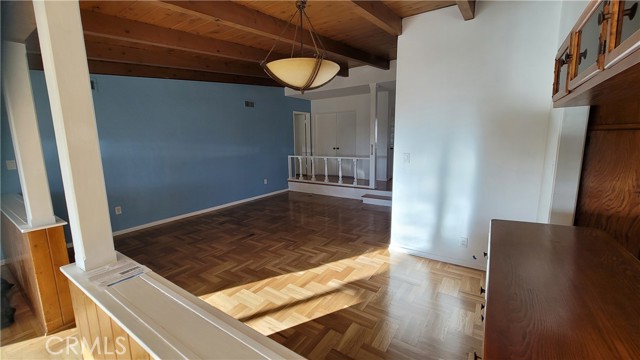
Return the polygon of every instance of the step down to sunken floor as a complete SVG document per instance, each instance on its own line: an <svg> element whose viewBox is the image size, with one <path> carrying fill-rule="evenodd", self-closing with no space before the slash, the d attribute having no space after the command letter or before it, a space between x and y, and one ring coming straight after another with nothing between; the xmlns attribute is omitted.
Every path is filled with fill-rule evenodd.
<svg viewBox="0 0 640 360"><path fill-rule="evenodd" d="M364 194L362 198L363 203L368 204L384 206L392 206L392 198L391 196L387 196L368 194Z"/></svg>

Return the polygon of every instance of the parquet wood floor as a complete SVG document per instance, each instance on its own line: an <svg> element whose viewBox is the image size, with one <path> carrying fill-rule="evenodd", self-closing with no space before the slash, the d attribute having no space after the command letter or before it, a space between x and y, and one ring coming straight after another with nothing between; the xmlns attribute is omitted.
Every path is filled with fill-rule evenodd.
<svg viewBox="0 0 640 360"><path fill-rule="evenodd" d="M222 210L123 235L116 239L116 249L148 266L166 278L309 359L466 359L475 351L481 352L483 333L480 305L483 299L477 291L483 282L484 272L389 251L390 208L362 204L361 201L290 192Z"/></svg>

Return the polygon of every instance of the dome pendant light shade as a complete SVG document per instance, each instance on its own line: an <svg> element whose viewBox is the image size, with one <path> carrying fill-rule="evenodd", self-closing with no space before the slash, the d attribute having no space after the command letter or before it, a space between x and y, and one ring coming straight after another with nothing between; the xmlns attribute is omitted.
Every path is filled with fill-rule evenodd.
<svg viewBox="0 0 640 360"><path fill-rule="evenodd" d="M304 57L305 58L289 58L272 61L265 65L265 71L275 80L287 87L301 91L318 88L324 85L334 78L340 69L339 65L332 61L324 59Z"/></svg>
<svg viewBox="0 0 640 360"><path fill-rule="evenodd" d="M305 11L306 4L306 0L299 0L295 2L297 9L265 58L260 64L268 75L282 85L303 92L306 90L318 88L324 85L333 79L337 74L341 67L335 62L325 59L324 55L325 51L322 45L321 39L314 33L312 25ZM270 61L268 59L276 45L291 24L296 15L299 15L299 21L294 32L294 38L290 41L292 44L291 57L287 58ZM313 45L315 52L312 56L307 56L303 55L305 50L303 40L304 31L303 22L306 17L309 27L309 37ZM300 56L294 58L295 47L298 43ZM317 48L319 43L322 52Z"/></svg>

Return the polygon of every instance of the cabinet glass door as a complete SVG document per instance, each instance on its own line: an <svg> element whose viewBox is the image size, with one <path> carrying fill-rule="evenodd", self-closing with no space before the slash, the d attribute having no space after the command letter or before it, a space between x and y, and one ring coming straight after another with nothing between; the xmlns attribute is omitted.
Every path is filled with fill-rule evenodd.
<svg viewBox="0 0 640 360"><path fill-rule="evenodd" d="M640 1L620 1L617 7L617 26L610 30L616 34L611 34L615 46L606 56L606 68L608 68L640 48Z"/></svg>
<svg viewBox="0 0 640 360"><path fill-rule="evenodd" d="M555 60L555 72L553 88L553 99L554 101L568 94L568 89L567 84L571 67L572 57L570 54L570 46L571 34L562 45L558 55Z"/></svg>
<svg viewBox="0 0 640 360"><path fill-rule="evenodd" d="M570 83L569 89L573 89L596 74L601 68L601 43L603 40L603 28L606 29L607 22L604 16L606 3L602 0L593 10L579 29L578 34L578 49L576 53L576 73L575 77Z"/></svg>
<svg viewBox="0 0 640 360"><path fill-rule="evenodd" d="M635 33L640 30L640 13L638 9L640 1L623 1L620 5L622 13L620 20L620 27L621 29L618 44L622 43L628 39Z"/></svg>

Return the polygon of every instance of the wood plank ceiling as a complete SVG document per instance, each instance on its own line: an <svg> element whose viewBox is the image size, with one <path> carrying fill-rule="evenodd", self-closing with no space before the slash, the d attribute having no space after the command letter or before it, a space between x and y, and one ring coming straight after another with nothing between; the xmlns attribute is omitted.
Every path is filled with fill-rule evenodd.
<svg viewBox="0 0 640 360"><path fill-rule="evenodd" d="M264 72L259 65L279 37L295 10L295 1L81 1L80 6L90 73L210 81L277 86ZM390 61L397 58L397 38L402 32L402 18L454 5L459 7L462 19L473 19L475 0L459 1L400 1L396 0L374 1L343 0L339 1L308 0L307 13L327 52L327 57L341 65L340 76L347 76L350 68L367 65L387 70ZM29 24L36 24L28 15L30 5L6 5L13 2L2 1L3 24L8 24L3 32L4 39L26 42L29 55L30 66L35 69L42 69L37 33ZM291 26L275 47L270 60L288 57L293 43L293 32ZM311 48L312 44L307 35L304 46Z"/></svg>

